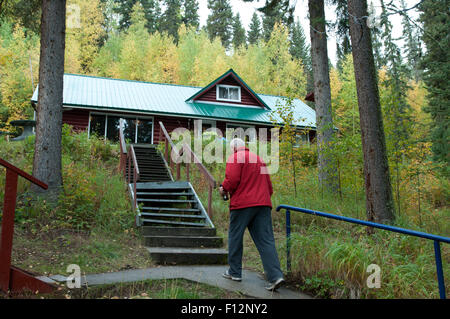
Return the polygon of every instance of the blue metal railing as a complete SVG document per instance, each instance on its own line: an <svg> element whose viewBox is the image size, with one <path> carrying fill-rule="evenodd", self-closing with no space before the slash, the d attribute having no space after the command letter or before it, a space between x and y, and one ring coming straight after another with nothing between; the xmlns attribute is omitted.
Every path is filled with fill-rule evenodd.
<svg viewBox="0 0 450 319"><path fill-rule="evenodd" d="M290 211L294 211L313 215L333 219L352 223L361 225L390 231L427 239L434 241L434 249L438 283L440 298L445 299L446 298L444 277L443 273L440 242L446 243L450 243L450 238L402 228L387 225L378 223L361 220L312 210L286 205L279 205L276 210L277 212L282 209L286 209L286 217L287 255L287 268L289 272L291 267L290 246L291 229L290 216Z"/></svg>

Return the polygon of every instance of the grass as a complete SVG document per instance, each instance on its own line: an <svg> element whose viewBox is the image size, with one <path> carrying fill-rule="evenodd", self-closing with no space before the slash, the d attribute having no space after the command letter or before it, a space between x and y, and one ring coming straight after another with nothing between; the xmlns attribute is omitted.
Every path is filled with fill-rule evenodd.
<svg viewBox="0 0 450 319"><path fill-rule="evenodd" d="M292 270L287 276L289 285L293 288L305 291L322 298L439 298L436 276L433 245L431 241L376 229L370 234L366 227L293 212L291 216L292 238L291 242ZM289 163L281 161L280 170L271 177L274 189L272 199L273 209L273 224L278 253L283 270L286 270L286 250L285 217L284 211L277 213L274 209L281 204L287 204L365 220L365 198L362 178L355 171L346 173L356 175L345 178L355 184L343 184L341 196L328 196L319 188L316 168L299 164L296 174L297 191L294 195L293 178ZM414 198L409 198L401 215L397 216L394 226L417 230L445 236L450 236L450 208L446 205L435 206L431 194L428 201L422 200L422 213L419 217ZM224 202L216 191L213 195L213 222L216 226L220 235L227 238L229 211L228 202ZM258 252L247 231L244 237L243 267L261 272L263 269ZM368 288L366 282L369 275L366 268L371 264L378 264L381 270L381 288ZM203 203L207 203L207 185L199 173L191 171L192 182ZM450 246L441 244L444 278L450 278ZM225 164L214 164L208 166L219 184L223 181ZM436 187L435 182L423 186L425 192ZM450 291L450 280L446 281L446 290ZM438 201L442 203L448 203L448 198ZM440 193L446 194L449 190L444 190ZM403 192L411 195L406 188Z"/></svg>
<svg viewBox="0 0 450 319"><path fill-rule="evenodd" d="M51 206L43 199L30 196L28 183L19 180L19 195L16 216L13 256L13 264L24 269L47 275L65 274L67 265L77 263L81 268L82 274L96 273L154 266L140 242L141 238L134 227L134 216L122 177L117 170L118 162L118 146L95 138L87 139L86 134L73 134L65 127L63 135L63 171L65 191L56 206ZM371 235L365 227L296 213L291 216L292 234L292 271L286 275L291 288L309 292L318 297L327 298L438 298L438 294L432 242L376 229ZM281 204L288 204L357 218L365 219L365 201L361 178L358 172L343 173L343 181L351 181L356 184L343 183L341 196L328 196L318 186L316 168L306 165L297 165L296 178L297 191L294 195L293 178L289 163L282 161L278 173L271 176L274 189L272 200L274 208ZM435 179L429 178L429 184L423 186L422 214L418 215L412 196L400 215L394 225L446 236L450 234L450 211L445 197L449 192L438 185ZM0 142L0 156L30 173L33 153L33 139L15 143ZM227 240L229 206L215 190L213 194L213 220L218 234ZM286 269L285 212L273 212L273 225L277 247L282 269ZM259 254L247 231L244 237L243 268L263 272ZM207 207L208 184L196 169L191 169L191 180L205 207ZM371 263L381 267L381 289L367 288L366 281L369 275L366 270ZM448 245L442 244L442 255L445 279L450 277L450 250ZM212 164L208 166L218 182L222 182L225 164ZM182 296L185 292L177 292L176 287L182 281L166 281L164 290L170 295ZM4 187L4 173L0 170L0 189ZM136 295L130 294L122 296L132 297ZM447 279L447 292L450 283ZM0 196L3 201L3 191Z"/></svg>

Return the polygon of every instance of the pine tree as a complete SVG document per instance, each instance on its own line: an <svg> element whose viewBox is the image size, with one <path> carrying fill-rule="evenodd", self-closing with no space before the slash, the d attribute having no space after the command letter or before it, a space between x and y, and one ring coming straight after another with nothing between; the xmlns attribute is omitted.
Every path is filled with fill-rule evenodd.
<svg viewBox="0 0 450 319"><path fill-rule="evenodd" d="M420 41L418 38L418 34L414 30L409 18L406 13L403 13L402 26L403 24L403 37L405 41L405 44L404 48L406 57L408 62L408 66L410 77L418 81L421 77L421 72L419 64L422 55L422 51L420 45ZM406 5L404 1L405 0L401 0L401 9L404 10L406 9Z"/></svg>
<svg viewBox="0 0 450 319"><path fill-rule="evenodd" d="M249 26L249 30L247 34L247 37L249 44L256 44L260 38L261 36L261 23L257 13L255 12L254 12Z"/></svg>
<svg viewBox="0 0 450 319"><path fill-rule="evenodd" d="M349 21L355 77L360 117L361 136L364 162L364 171L366 202L366 212L368 220L384 223L393 221L395 217L395 209L393 200L386 148L386 144L376 72L373 54L370 29L366 23L361 23L368 15L367 0L348 0L349 15L354 16Z"/></svg>
<svg viewBox="0 0 450 319"><path fill-rule="evenodd" d="M207 19L206 28L210 39L213 40L217 37L221 40L223 46L228 49L231 43L232 37L232 30L233 14L231 6L228 0L208 0L208 7L211 11Z"/></svg>
<svg viewBox="0 0 450 319"><path fill-rule="evenodd" d="M424 31L422 39L426 47L426 52L422 59L422 67L424 70L423 79L428 91L428 106L426 110L432 116L432 127L431 136L433 156L434 161L443 164L443 172L445 176L449 176L449 162L450 158L449 151L449 114L450 88L448 84L448 76L450 73L450 59L448 30L450 29L450 20L448 0L423 1L419 7L421 14L420 19L423 24Z"/></svg>
<svg viewBox="0 0 450 319"><path fill-rule="evenodd" d="M237 49L243 45L246 45L246 32L242 25L240 18L240 14L238 12L235 17L233 19L233 26L232 24L233 32L233 38L232 40L233 46L236 50Z"/></svg>
<svg viewBox="0 0 450 319"><path fill-rule="evenodd" d="M182 22L181 9L181 0L165 0L166 9L162 15L161 18L159 30L161 32L167 32L167 34L173 37L175 42L178 42L178 30Z"/></svg>
<svg viewBox="0 0 450 319"><path fill-rule="evenodd" d="M131 23L131 15L133 7L136 3L140 3L144 9L144 13L146 21L146 27L151 34L157 30L158 30L158 23L161 14L161 10L159 4L159 0L114 0L117 5L113 10L120 15L119 26L119 30L127 30Z"/></svg>
<svg viewBox="0 0 450 319"><path fill-rule="evenodd" d="M284 23L284 24L288 25L288 20L287 8L284 1L277 1L273 2L274 4L270 7L271 2L267 0L265 6L267 8L263 13L262 23L262 27L263 31L262 32L263 38L266 42L269 40L275 24L278 22Z"/></svg>
<svg viewBox="0 0 450 319"><path fill-rule="evenodd" d="M332 3L337 6L335 10L337 17L337 21L333 24L336 29L336 42L337 66L338 70L342 71L342 64L348 54L351 53L351 48L349 30L348 17L347 0L332 0Z"/></svg>
<svg viewBox="0 0 450 319"><path fill-rule="evenodd" d="M299 59L302 61L304 68L304 72L307 76L307 89L308 91L313 89L313 81L311 61L310 48L309 44L307 42L305 34L299 19L292 24L290 33L291 43L289 50L293 58Z"/></svg>
<svg viewBox="0 0 450 319"><path fill-rule="evenodd" d="M199 5L197 0L184 0L183 9L183 23L188 27L194 27L197 31L199 27L199 14L198 16Z"/></svg>
<svg viewBox="0 0 450 319"><path fill-rule="evenodd" d="M309 10L310 28L312 67L314 79L314 90L317 130L318 165L319 183L323 191L330 193L336 193L338 190L338 180L336 172L336 162L332 153L333 149L332 143L334 132L332 116L331 93L329 71L329 62L327 50L326 22L325 17L324 0L309 0L308 3Z"/></svg>
<svg viewBox="0 0 450 319"><path fill-rule="evenodd" d="M390 92L388 101L382 106L385 116L385 130L396 138L387 140L388 157L392 160L395 171L395 178L396 196L399 214L401 212L400 197L400 173L401 169L402 155L406 149L409 139L411 123L411 109L406 100L406 94L409 89L407 81L408 72L402 60L401 51L392 38L392 25L388 18L386 8L383 0L381 0L382 12L381 24L383 28L384 49L385 47L384 59L387 63L387 78L383 84Z"/></svg>

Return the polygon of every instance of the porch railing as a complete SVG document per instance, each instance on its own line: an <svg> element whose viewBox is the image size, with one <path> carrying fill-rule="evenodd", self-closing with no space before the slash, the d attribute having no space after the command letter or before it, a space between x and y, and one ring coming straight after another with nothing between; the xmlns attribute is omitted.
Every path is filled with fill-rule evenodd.
<svg viewBox="0 0 450 319"><path fill-rule="evenodd" d="M48 189L48 185L6 161L0 158L0 166L6 167L6 176L4 194L4 202L2 218L0 249L0 290L4 292L17 292L26 289L33 291L37 291L45 293L53 291L56 287L37 278L32 274L26 271L11 265L11 255L13 246L14 224L18 180L19 176L23 178L45 190Z"/></svg>
<svg viewBox="0 0 450 319"><path fill-rule="evenodd" d="M123 129L122 120L121 120L119 132L120 158L120 164L119 169L123 171L124 176L127 180L129 186L131 183L131 174L133 174L133 208L137 210L137 198L136 193L137 189L136 184L140 177L139 167L133 145L130 145L128 149L126 143L124 136ZM133 170L131 173L131 168Z"/></svg>
<svg viewBox="0 0 450 319"><path fill-rule="evenodd" d="M378 223L361 220L317 211L286 205L279 205L276 210L277 212L282 209L286 209L286 234L287 246L286 250L288 271L290 271L291 263L290 249L291 243L291 233L290 212L292 211L304 213L316 216L328 218L337 220L385 230L389 231L426 239L434 241L434 248L437 276L440 298L446 299L444 276L443 272L440 245L441 242L446 243L450 243L450 238L402 228L392 226Z"/></svg>
<svg viewBox="0 0 450 319"><path fill-rule="evenodd" d="M165 147L164 156L166 161L170 167L174 167L173 166L172 156L169 156L169 145L171 149L170 154L174 156L174 158L176 169L176 180L180 180L181 162L181 157L186 156L187 160L185 164L186 170L186 180L190 182L190 164L192 160L193 162L201 173L208 183L208 206L207 210L209 218L212 219L212 195L213 189L215 189L217 185L216 181L212 175L208 170L201 162L195 153L194 153L189 145L185 143L182 145L182 149L178 149L173 142L163 123L161 121L159 122L160 128L160 142L163 136L166 142Z"/></svg>

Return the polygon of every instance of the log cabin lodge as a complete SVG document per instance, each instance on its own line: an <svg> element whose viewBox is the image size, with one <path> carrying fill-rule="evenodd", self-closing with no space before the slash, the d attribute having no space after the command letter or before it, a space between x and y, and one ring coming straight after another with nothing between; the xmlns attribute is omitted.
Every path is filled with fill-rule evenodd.
<svg viewBox="0 0 450 319"><path fill-rule="evenodd" d="M282 97L256 93L231 69L204 87L198 87L117 79L71 74L64 74L63 103L63 123L72 125L75 131L87 130L88 136L94 134L114 141L118 141L119 122L123 118L125 138L136 144L157 144L161 138L160 136L159 121L163 123L169 133L180 126L193 131L195 120L202 120L202 131L212 128L218 128L225 134L226 129L241 127L245 129L251 127L258 129L264 127L269 129L274 126L270 116L277 104L282 103ZM311 142L315 138L316 120L315 111L299 99L293 99L294 115L297 120L298 142ZM38 87L30 100L36 106L38 99Z"/></svg>

